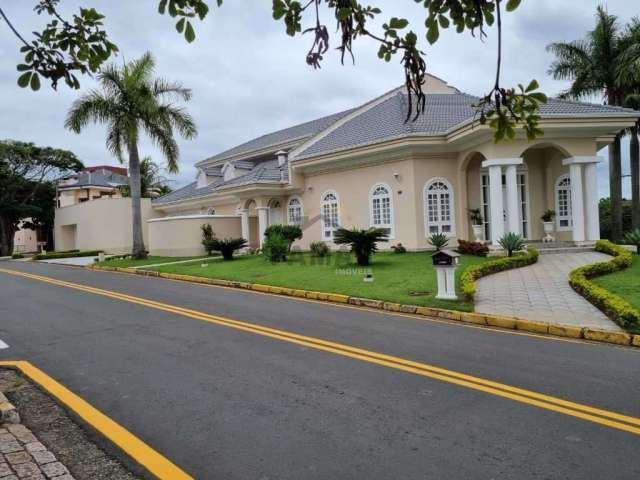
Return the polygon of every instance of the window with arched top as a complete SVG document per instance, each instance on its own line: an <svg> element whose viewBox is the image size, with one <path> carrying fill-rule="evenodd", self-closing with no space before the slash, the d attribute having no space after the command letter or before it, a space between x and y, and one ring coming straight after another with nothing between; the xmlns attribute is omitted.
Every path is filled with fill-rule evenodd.
<svg viewBox="0 0 640 480"><path fill-rule="evenodd" d="M332 191L324 193L321 197L321 207L322 229L322 238L325 240L332 240L335 232L339 227L340 223L339 212L339 198L336 192Z"/></svg>
<svg viewBox="0 0 640 480"><path fill-rule="evenodd" d="M289 225L295 225L302 226L303 222L303 208L302 201L298 197L294 197L289 200L287 207L287 219Z"/></svg>
<svg viewBox="0 0 640 480"><path fill-rule="evenodd" d="M370 191L369 206L370 204L370 223L371 227L380 228L386 230L391 239L394 235L394 218L392 194L391 188L385 184L375 184Z"/></svg>
<svg viewBox="0 0 640 480"><path fill-rule="evenodd" d="M572 210L571 187L570 175L561 175L556 182L555 194L556 210L556 214L557 230L571 230L573 225L572 222Z"/></svg>
<svg viewBox="0 0 640 480"><path fill-rule="evenodd" d="M427 237L433 234L440 233L451 236L455 235L454 195L452 186L446 179L432 179L424 186L423 196L425 219L425 231Z"/></svg>

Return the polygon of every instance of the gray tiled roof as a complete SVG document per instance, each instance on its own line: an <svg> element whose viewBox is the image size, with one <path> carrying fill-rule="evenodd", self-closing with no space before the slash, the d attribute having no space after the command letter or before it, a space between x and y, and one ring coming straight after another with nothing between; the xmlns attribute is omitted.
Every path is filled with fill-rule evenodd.
<svg viewBox="0 0 640 480"><path fill-rule="evenodd" d="M78 179L77 183L66 185L61 185L58 189L85 187L93 186L104 187L113 187L125 185L128 185L129 181L127 176L121 175L108 170L98 170L91 172L79 172L74 176Z"/></svg>
<svg viewBox="0 0 640 480"><path fill-rule="evenodd" d="M399 90L397 93L352 118L296 155L292 161L360 146L367 145L395 138L412 135L441 135L475 118L476 110L473 106L480 99L463 93L445 94L426 94L426 111L414 121L405 122L407 107L407 96ZM547 104L541 105L540 112L541 116L564 116L621 113L633 113L633 111L618 107L567 101L550 98Z"/></svg>
<svg viewBox="0 0 640 480"><path fill-rule="evenodd" d="M307 138L320 132L339 119L351 112L353 110L349 110L334 114L271 133L259 137L225 151L206 159L202 162L211 162L240 155L291 142L300 139Z"/></svg>

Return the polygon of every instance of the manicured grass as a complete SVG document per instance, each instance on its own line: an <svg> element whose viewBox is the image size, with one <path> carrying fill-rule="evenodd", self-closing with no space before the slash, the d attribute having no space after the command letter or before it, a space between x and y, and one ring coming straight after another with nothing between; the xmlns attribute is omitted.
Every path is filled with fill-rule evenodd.
<svg viewBox="0 0 640 480"><path fill-rule="evenodd" d="M151 268L156 271L254 283L355 296L405 304L471 311L473 307L471 302L440 300L436 299L437 287L436 274L432 266L429 252L399 254L382 252L374 255L372 264L369 268L374 277L374 283L363 282L365 272L358 268L352 256L348 254L334 254L325 258L315 258L306 253L293 255L286 263L271 264L261 256L242 256L230 261L211 261L206 268L199 263L180 264ZM484 257L462 256L460 266L457 272L457 281L466 267L486 261ZM419 295L411 294L419 291Z"/></svg>
<svg viewBox="0 0 640 480"><path fill-rule="evenodd" d="M202 256L192 257L172 257L154 256L150 256L143 260L123 259L114 259L95 264L96 266L119 267L134 267L172 262L202 258Z"/></svg>
<svg viewBox="0 0 640 480"><path fill-rule="evenodd" d="M593 279L592 282L623 298L638 310L640 310L640 256L634 253L632 266L628 269Z"/></svg>

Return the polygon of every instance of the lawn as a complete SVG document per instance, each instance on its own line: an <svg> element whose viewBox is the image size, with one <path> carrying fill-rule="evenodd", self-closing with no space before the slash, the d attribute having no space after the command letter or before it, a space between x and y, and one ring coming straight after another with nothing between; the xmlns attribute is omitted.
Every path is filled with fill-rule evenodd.
<svg viewBox="0 0 640 480"><path fill-rule="evenodd" d="M622 297L638 310L640 310L640 256L634 253L633 257L634 261L631 267L625 270L614 273L593 279L594 283Z"/></svg>
<svg viewBox="0 0 640 480"><path fill-rule="evenodd" d="M112 259L96 264L97 266L118 267L135 267L165 263L173 262L203 258L202 256L192 257L172 257L154 256L150 256L142 260L134 260L130 258L126 259Z"/></svg>
<svg viewBox="0 0 640 480"><path fill-rule="evenodd" d="M432 266L429 252L399 254L383 252L374 255L372 265L366 269L373 274L374 281L370 283L364 282L365 271L357 267L351 254L334 254L325 258L315 258L306 253L293 255L287 262L272 264L260 256L242 256L230 261L211 260L205 268L200 262L156 267L149 269L156 271L254 283L332 293L336 293L397 303L470 311L474 308L472 303L436 299L437 287L436 274ZM457 282L465 268L471 265L486 261L486 257L460 256L461 264L457 272Z"/></svg>

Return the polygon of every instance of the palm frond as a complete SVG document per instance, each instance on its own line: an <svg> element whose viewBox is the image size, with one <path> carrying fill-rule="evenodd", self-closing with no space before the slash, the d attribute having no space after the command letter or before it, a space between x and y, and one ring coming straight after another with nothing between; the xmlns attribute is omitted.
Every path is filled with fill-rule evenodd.
<svg viewBox="0 0 640 480"><path fill-rule="evenodd" d="M154 97L159 98L163 97L174 98L186 101L192 100L192 93L191 89L186 88L179 82L173 82L160 78L154 81L152 91Z"/></svg>
<svg viewBox="0 0 640 480"><path fill-rule="evenodd" d="M103 123L110 121L113 117L117 115L118 107L115 103L112 98L105 96L100 92L96 90L92 90L81 97L74 102L66 117L65 124L65 128L78 133L90 122Z"/></svg>
<svg viewBox="0 0 640 480"><path fill-rule="evenodd" d="M169 104L161 105L158 109L158 117L164 120L183 137L188 140L194 138L197 134L197 128L192 116L183 108Z"/></svg>
<svg viewBox="0 0 640 480"><path fill-rule="evenodd" d="M167 170L171 173L177 173L179 170L178 162L179 156L179 149L171 128L166 128L166 126L160 123L154 122L143 122L142 124L145 131L154 144L159 148L167 162Z"/></svg>

